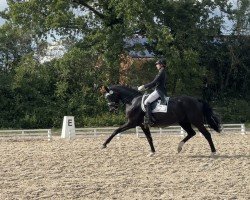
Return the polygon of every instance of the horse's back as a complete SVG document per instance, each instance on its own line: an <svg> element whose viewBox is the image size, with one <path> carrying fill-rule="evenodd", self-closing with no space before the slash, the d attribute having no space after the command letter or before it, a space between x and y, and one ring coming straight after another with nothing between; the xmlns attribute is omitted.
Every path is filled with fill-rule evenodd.
<svg viewBox="0 0 250 200"><path fill-rule="evenodd" d="M184 96L179 96L172 99L172 100L175 104L174 108L175 110L183 115L185 115L186 120L188 120L189 122L196 121L201 121L199 120L203 119L203 105L202 101L197 98L189 96L186 96L182 95Z"/></svg>
<svg viewBox="0 0 250 200"><path fill-rule="evenodd" d="M188 122L192 123L193 121L197 121L203 119L202 106L202 102L198 99L194 97L183 95L182 96L170 97L168 104L167 112L165 114L164 112L154 113L153 114L154 117L157 122L156 126L159 125L169 125L182 122ZM129 118L134 118L134 115L136 115L140 113L143 114L143 112L141 108L141 104L142 96L137 96L139 97L134 98L131 105L126 110L127 115L128 114Z"/></svg>

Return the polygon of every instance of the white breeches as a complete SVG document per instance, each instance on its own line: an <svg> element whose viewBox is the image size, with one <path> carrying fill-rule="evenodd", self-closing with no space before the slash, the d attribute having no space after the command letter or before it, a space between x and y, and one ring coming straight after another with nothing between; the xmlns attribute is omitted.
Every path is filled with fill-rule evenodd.
<svg viewBox="0 0 250 200"><path fill-rule="evenodd" d="M149 103L151 103L160 97L160 95L159 94L156 90L152 92L147 98L144 103L145 105Z"/></svg>

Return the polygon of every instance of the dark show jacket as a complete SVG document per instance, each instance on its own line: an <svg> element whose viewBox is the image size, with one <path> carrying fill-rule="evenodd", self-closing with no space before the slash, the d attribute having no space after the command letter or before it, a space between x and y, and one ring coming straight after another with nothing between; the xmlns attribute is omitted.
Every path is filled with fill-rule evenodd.
<svg viewBox="0 0 250 200"><path fill-rule="evenodd" d="M162 67L159 71L159 72L156 76L153 81L149 83L144 85L144 86L146 89L150 89L154 87L155 87L155 89L160 95L161 97L163 93L165 95L167 96L166 79L166 71L164 67Z"/></svg>

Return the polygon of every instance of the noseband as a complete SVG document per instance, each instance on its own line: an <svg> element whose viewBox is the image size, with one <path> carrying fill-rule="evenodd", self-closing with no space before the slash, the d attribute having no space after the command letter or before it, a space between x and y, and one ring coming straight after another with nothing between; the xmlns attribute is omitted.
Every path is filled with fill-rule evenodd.
<svg viewBox="0 0 250 200"><path fill-rule="evenodd" d="M109 101L111 102L108 102L108 106L110 107L114 107L112 108L117 109L119 104L119 101L117 102L113 101ZM111 90L104 96L107 98L109 97L107 96L114 94L114 92L115 91ZM117 98L119 99L119 93L115 92L116 95L117 93Z"/></svg>

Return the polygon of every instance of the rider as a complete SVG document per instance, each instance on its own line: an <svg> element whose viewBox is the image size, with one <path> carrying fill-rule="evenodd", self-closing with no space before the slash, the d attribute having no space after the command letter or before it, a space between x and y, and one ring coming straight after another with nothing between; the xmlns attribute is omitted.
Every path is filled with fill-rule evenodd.
<svg viewBox="0 0 250 200"><path fill-rule="evenodd" d="M166 84L166 74L165 70L166 64L166 60L164 59L160 59L155 63L157 68L159 71L159 72L156 76L153 81L147 84L143 85L142 85L139 87L138 88L139 91L143 91L147 89L155 88L153 92L149 95L145 101L146 115L145 114L144 124L147 125L153 125L153 123L151 113L152 112L150 104L154 101L160 97L162 97L165 95L167 95Z"/></svg>

